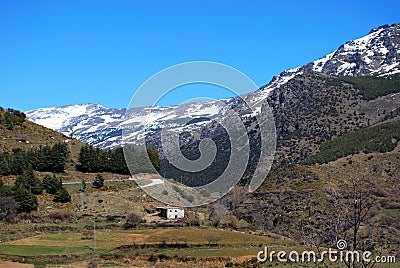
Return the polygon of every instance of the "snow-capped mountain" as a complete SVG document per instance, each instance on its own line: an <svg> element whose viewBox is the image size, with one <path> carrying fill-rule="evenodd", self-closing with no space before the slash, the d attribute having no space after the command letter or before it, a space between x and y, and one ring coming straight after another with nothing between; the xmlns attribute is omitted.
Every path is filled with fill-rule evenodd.
<svg viewBox="0 0 400 268"><path fill-rule="evenodd" d="M400 24L394 24L390 25L385 25L375 29L371 30L369 34L361 38L350 41L342 45L335 51L315 61L299 67L282 72L280 75L274 77L268 85L262 89L271 90L280 86L299 74L312 71L329 75L340 76L361 76L370 75L383 76L398 73L400 72Z"/></svg>
<svg viewBox="0 0 400 268"><path fill-rule="evenodd" d="M356 76L373 75L382 76L400 73L400 24L382 26L373 30L366 36L343 44L335 51L315 61L299 67L285 71L272 79L270 83L259 90L251 93L243 98L259 107L263 100L275 89L286 83L297 75L309 72L315 72L337 76ZM48 108L43 108L26 112L27 118L36 123L61 132L68 136L72 136L96 146L104 148L112 148L121 144L122 124L126 109L109 109L97 104L85 104ZM155 131L166 126L182 130L182 122L191 122L188 124L184 123L184 127L191 128L201 127L217 116L227 103L232 106L237 105L237 98L220 102L190 103L176 106L135 108L130 116L134 127L134 133L133 138L143 132L144 129L151 129ZM261 110L247 111L240 107L242 116L253 116Z"/></svg>
<svg viewBox="0 0 400 268"><path fill-rule="evenodd" d="M126 109L109 109L97 104L85 104L81 105L71 105L48 108L42 108L26 112L27 117L32 121L36 123L63 133L67 136L76 138L93 145L103 148L112 148L120 145L122 141L122 132L125 112L126 114ZM158 131L156 130L166 126L170 128L175 126L182 129L182 123L188 127L192 128L204 124L219 114L224 105L221 101L210 102L190 103L181 105L166 107L153 107L135 108L131 110L130 123L131 132L135 132L131 139L138 139L144 129Z"/></svg>

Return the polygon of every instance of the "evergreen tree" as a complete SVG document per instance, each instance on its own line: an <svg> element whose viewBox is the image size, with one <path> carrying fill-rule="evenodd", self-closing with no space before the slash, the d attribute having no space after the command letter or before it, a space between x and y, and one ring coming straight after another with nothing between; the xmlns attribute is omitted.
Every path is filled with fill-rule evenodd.
<svg viewBox="0 0 400 268"><path fill-rule="evenodd" d="M28 166L21 175L18 176L15 183L16 187L20 187L19 186L23 187L32 193L38 195L36 194L41 194L43 190L41 181L40 180L36 175L33 170L31 165L28 165Z"/></svg>
<svg viewBox="0 0 400 268"><path fill-rule="evenodd" d="M1 178L0 180L0 197L9 197L13 196L12 187L7 185L3 185L5 184L3 182Z"/></svg>
<svg viewBox="0 0 400 268"><path fill-rule="evenodd" d="M122 174L126 174L126 175L130 174L127 164L125 160L123 149L122 147L117 147L112 153L112 159L111 172Z"/></svg>
<svg viewBox="0 0 400 268"><path fill-rule="evenodd" d="M98 161L98 160L95 154L94 149L93 147L89 145L84 145L86 146L81 147L79 155L79 163L77 166L77 170L78 170L82 172L93 172L96 164L94 163Z"/></svg>
<svg viewBox="0 0 400 268"><path fill-rule="evenodd" d="M8 153L1 153L0 151L0 175L9 175L11 174L11 170L10 163L11 165L10 156Z"/></svg>
<svg viewBox="0 0 400 268"><path fill-rule="evenodd" d="M161 169L161 165L158 152L156 148L152 147L148 147L147 149L147 153L154 168L158 171L162 170Z"/></svg>
<svg viewBox="0 0 400 268"><path fill-rule="evenodd" d="M14 192L13 194L12 187L7 185L4 185L0 187L0 197L9 197L13 196Z"/></svg>
<svg viewBox="0 0 400 268"><path fill-rule="evenodd" d="M79 155L79 163L76 168L82 172L110 172L129 175L130 174L124 154L124 149L120 147L113 150L102 150L89 145L86 145L81 148ZM134 168L134 172L140 173L141 172L151 172L155 169L160 171L161 167L158 152L155 147L150 147L146 150L140 150L137 146L127 145L127 149L129 152L130 159L128 159ZM147 157L146 152L151 161L151 165L145 160Z"/></svg>
<svg viewBox="0 0 400 268"><path fill-rule="evenodd" d="M93 188L97 188L98 189L102 187L103 187L104 183L104 179L102 175L101 174L97 174L95 179L93 183Z"/></svg>
<svg viewBox="0 0 400 268"><path fill-rule="evenodd" d="M11 172L11 174L22 174L28 165L28 158L25 152L19 149L14 149L13 151L13 155L10 160L11 164L10 166Z"/></svg>
<svg viewBox="0 0 400 268"><path fill-rule="evenodd" d="M32 211L37 209L38 205L37 197L24 187L21 185L15 187L17 188L14 190L14 194L15 200L17 203L17 210L20 214L20 212L24 212L28 213Z"/></svg>
<svg viewBox="0 0 400 268"><path fill-rule="evenodd" d="M32 149L29 151L27 153L29 160L35 170L39 171L58 172L63 172L65 168L67 157L69 152L66 144L58 142L52 146L41 146L37 149Z"/></svg>
<svg viewBox="0 0 400 268"><path fill-rule="evenodd" d="M62 183L60 180L56 178L55 174L52 175L54 176L45 175L42 180L42 184L44 191L45 189L47 193L51 194L55 194L58 190L62 188Z"/></svg>
<svg viewBox="0 0 400 268"><path fill-rule="evenodd" d="M61 187L56 193L54 196L53 201L54 202L66 203L71 201L71 197L68 191L63 187Z"/></svg>
<svg viewBox="0 0 400 268"><path fill-rule="evenodd" d="M53 172L63 172L65 168L67 156L68 156L68 149L66 144L58 142L52 147L51 152L51 157L52 161L51 162L51 167L53 170Z"/></svg>

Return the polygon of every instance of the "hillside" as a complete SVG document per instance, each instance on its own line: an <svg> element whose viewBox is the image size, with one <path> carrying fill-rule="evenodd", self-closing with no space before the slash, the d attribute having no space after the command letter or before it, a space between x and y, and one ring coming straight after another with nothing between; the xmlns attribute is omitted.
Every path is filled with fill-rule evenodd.
<svg viewBox="0 0 400 268"><path fill-rule="evenodd" d="M282 164L287 165L303 160L316 153L320 144L343 134L397 117L400 99L400 86L387 92L385 88L379 85L385 82L396 83L400 82L399 76L392 76L388 78L372 78L381 83L369 84L369 91L374 91L377 96L373 99L366 99L362 96L365 89L357 85L370 81L371 77L357 77L358 84L346 82L353 78L337 78L314 73L307 73L297 76L278 89L273 91L268 99L270 104L273 108L277 129L277 148L276 161L278 166Z"/></svg>
<svg viewBox="0 0 400 268"><path fill-rule="evenodd" d="M72 181L79 182L84 179L89 182L94 180L96 172L90 173L77 171L77 167L79 163L79 155L81 148L86 144L74 138L70 138L61 133L37 124L30 121L25 118L19 122L15 121L11 127L6 124L5 120L1 120L4 116L4 109L0 113L0 153L1 152L11 154L16 151L21 150L26 152L33 149L33 150L46 147L50 148L58 143L65 144L68 150L67 159L64 172L56 175L61 178L62 178L63 182L70 182ZM127 179L127 175L116 174L108 172L104 172L105 179ZM3 177L3 181L6 183L14 183L17 175L8 175ZM47 174L51 174L51 172L35 172L41 177Z"/></svg>
<svg viewBox="0 0 400 268"><path fill-rule="evenodd" d="M229 209L236 217L245 219L254 226L261 229L278 233L310 245L334 245L337 238L345 238L349 244L352 243L351 238L352 227L351 223L354 213L352 200L354 184L357 191L357 197L362 204L362 210L366 212L357 237L359 241L357 246L362 249L384 247L384 251L399 256L400 230L399 220L400 214L400 145L390 152L381 153L377 152L353 154L322 165L317 164L308 166L302 165L296 165L289 168L278 170L269 175L260 190L253 194L249 194L228 205Z"/></svg>
<svg viewBox="0 0 400 268"><path fill-rule="evenodd" d="M58 132L53 130L37 124L25 119L21 122L13 123L12 129L4 122L0 124L0 151L5 152L10 152L14 149L19 148L25 150L35 147L43 146L47 144L52 144L58 142L64 142L68 140L66 136ZM4 111L0 113L0 117L4 116ZM76 143L82 143L75 140L70 140Z"/></svg>

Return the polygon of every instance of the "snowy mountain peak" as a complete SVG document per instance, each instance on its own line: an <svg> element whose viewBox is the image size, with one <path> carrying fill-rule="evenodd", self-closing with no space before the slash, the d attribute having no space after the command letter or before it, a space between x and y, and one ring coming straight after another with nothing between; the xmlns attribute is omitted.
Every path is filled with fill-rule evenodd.
<svg viewBox="0 0 400 268"><path fill-rule="evenodd" d="M247 101L260 108L263 101L267 98L271 91L286 83L297 75L312 71L334 76L351 76L374 75L383 76L400 72L400 24L382 26L371 31L365 36L345 43L335 51L315 61L299 67L285 71L274 77L268 85L257 91L250 93L245 97ZM68 136L72 136L96 146L106 148L119 146L122 140L121 136L126 109L108 109L98 104L85 104L48 108L43 108L26 112L28 118L36 123L61 132ZM132 136L133 140L143 133L143 129L157 130L165 126L182 130L187 127L194 128L200 128L215 118L224 108L226 104L235 106L236 98L217 102L188 103L180 105L167 107L145 107L129 110L129 121L134 127ZM243 116L253 116L261 111L259 109L249 114L243 110ZM191 122L185 125L182 129L182 122Z"/></svg>
<svg viewBox="0 0 400 268"><path fill-rule="evenodd" d="M280 75L274 77L271 81L264 89L269 91L280 86L299 74L312 71L329 75L342 76L351 76L374 75L383 76L398 73L400 72L400 24L394 24L390 25L385 25L372 30L366 36L347 42L339 47L337 50L315 61L299 67L282 72Z"/></svg>
<svg viewBox="0 0 400 268"><path fill-rule="evenodd" d="M36 123L58 131L68 136L75 137L83 141L96 146L104 148L112 148L120 145L122 140L122 130L127 122L123 121L127 109L109 109L97 104L84 104L80 105L71 105L48 108L42 108L26 112L28 119ZM198 127L214 118L220 112L223 107L223 101L217 101L213 102L206 102L188 103L181 105L166 107L142 107L129 110L130 117L129 121L134 129L132 139L137 139L144 129L158 129L163 126L174 127L175 125L180 127L182 122L192 122L186 127Z"/></svg>

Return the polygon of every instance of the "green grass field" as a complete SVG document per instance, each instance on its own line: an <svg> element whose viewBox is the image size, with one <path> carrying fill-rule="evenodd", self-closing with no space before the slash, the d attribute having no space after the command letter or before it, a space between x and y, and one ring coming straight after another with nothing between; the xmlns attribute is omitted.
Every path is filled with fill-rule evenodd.
<svg viewBox="0 0 400 268"><path fill-rule="evenodd" d="M112 250L123 245L142 245L142 249L131 252L123 252L127 255L133 254L148 255L155 253L159 254L164 253L170 256L203 257L218 257L243 256L256 255L263 245L279 246L281 248L295 245L291 240L276 238L226 230L212 229L178 228L158 228L154 229L147 229L126 231L122 230L115 231L109 230L98 230L96 233L96 253L115 253L119 250ZM47 233L10 241L0 244L0 254L23 256L83 254L93 253L93 236L77 232L64 232L60 233ZM183 248L179 249L172 247L160 248L156 245L163 244L167 245L181 243L188 244Z"/></svg>

